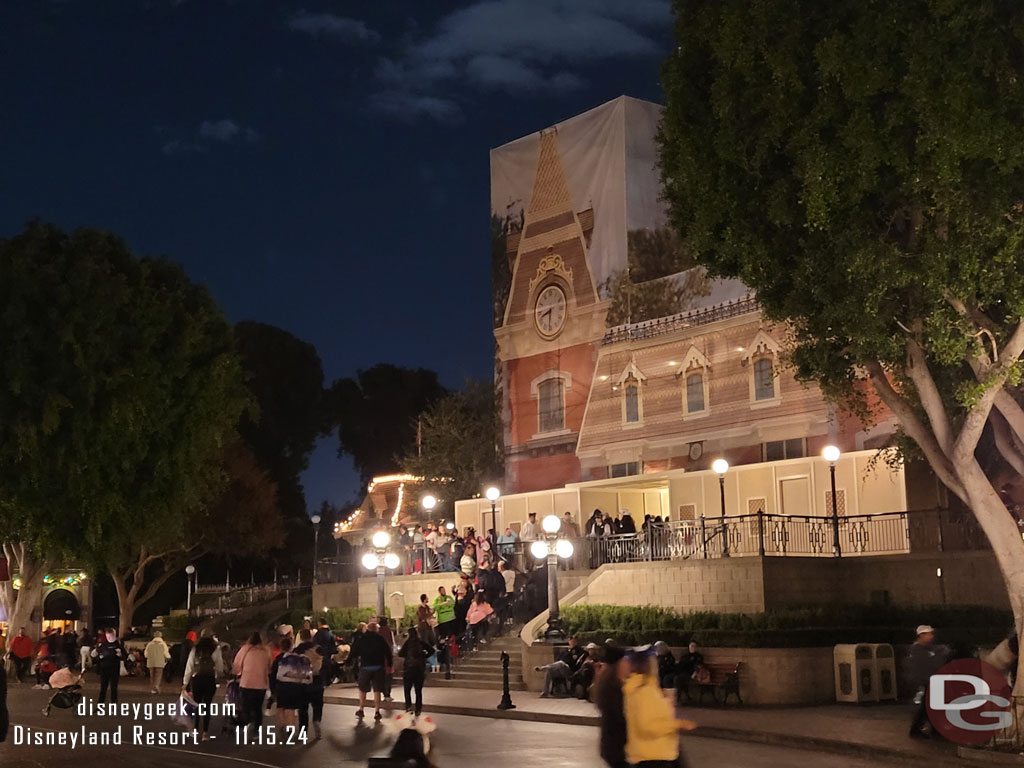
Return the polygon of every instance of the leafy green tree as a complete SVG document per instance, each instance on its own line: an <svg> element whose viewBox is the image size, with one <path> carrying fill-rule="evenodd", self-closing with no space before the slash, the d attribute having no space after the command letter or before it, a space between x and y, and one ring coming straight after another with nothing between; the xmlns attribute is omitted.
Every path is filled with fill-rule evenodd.
<svg viewBox="0 0 1024 768"><path fill-rule="evenodd" d="M495 416L496 404L494 389L490 382L469 380L462 391L448 394L431 405L421 416L421 450L409 452L401 465L404 472L430 479L437 478L435 493L442 501L448 503L478 494L489 483L500 481L503 476L502 453L499 449L500 436ZM446 513L455 513L452 506Z"/></svg>
<svg viewBox="0 0 1024 768"><path fill-rule="evenodd" d="M379 364L357 373L355 378L340 379L334 382L329 395L334 418L339 426L339 455L351 455L365 485L375 476L395 472L403 456L416 444L416 418L445 393L435 372L424 369L409 369L387 364Z"/></svg>
<svg viewBox="0 0 1024 768"><path fill-rule="evenodd" d="M252 449L259 464L263 466L277 485L282 509L286 515L300 517L306 514L306 501L300 479L306 469L317 437L327 431L329 416L325 410L322 362L314 346L279 328L255 322L242 322L235 325L235 339L245 377L245 382L257 406L244 416L239 427L239 432Z"/></svg>
<svg viewBox="0 0 1024 768"><path fill-rule="evenodd" d="M1021 77L1024 6L1010 0L908 0L899 4L874 0L676 0L677 50L662 67L667 104L660 135L663 185L673 223L713 275L740 278L755 290L767 316L793 328L792 360L798 376L865 413L871 390L899 419L903 432L950 491L972 510L989 539L1006 582L1019 635L1024 627L1024 540L977 453L980 438L989 432L1003 463L1024 474L1024 414L1019 387L1024 346L1024 150L1024 82ZM1018 693L1024 692L1024 674L1018 674Z"/></svg>
<svg viewBox="0 0 1024 768"><path fill-rule="evenodd" d="M53 562L70 554L99 563L124 531L146 532L178 529L178 521L216 498L225 482L220 460L247 402L230 328L204 287L191 283L179 266L160 260L140 260L113 234L86 228L67 235L55 227L33 222L21 235L0 242L0 459L0 538L22 572L22 588L15 593L7 582L0 593L14 624L26 622L41 588L36 578Z"/></svg>
<svg viewBox="0 0 1024 768"><path fill-rule="evenodd" d="M103 566L112 577L118 597L120 633L125 634L129 630L138 608L153 598L162 586L190 562L208 554L229 558L242 558L263 555L279 547L284 539L284 523L278 504L276 486L245 443L239 440L227 450L222 460L222 468L228 481L220 495L210 504L156 528L127 529L104 545Z"/></svg>

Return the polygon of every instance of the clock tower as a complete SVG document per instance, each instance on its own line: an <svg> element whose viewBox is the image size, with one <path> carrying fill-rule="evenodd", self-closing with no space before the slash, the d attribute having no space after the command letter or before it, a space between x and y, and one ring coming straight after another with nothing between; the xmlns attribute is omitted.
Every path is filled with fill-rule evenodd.
<svg viewBox="0 0 1024 768"><path fill-rule="evenodd" d="M511 267L511 279L501 325L496 330L498 383L502 392L507 491L518 492L544 489L581 479L580 463L575 453L594 371L597 343L603 336L607 303L599 300L598 289L588 263L588 252L594 227L594 208L575 204L567 180L558 128L549 128L532 137L534 157L532 187L521 216L521 227L506 234L505 251Z"/></svg>

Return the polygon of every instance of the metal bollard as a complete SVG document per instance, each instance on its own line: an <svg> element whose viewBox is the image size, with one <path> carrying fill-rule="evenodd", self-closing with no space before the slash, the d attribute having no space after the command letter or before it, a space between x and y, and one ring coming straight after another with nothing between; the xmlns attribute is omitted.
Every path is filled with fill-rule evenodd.
<svg viewBox="0 0 1024 768"><path fill-rule="evenodd" d="M511 699L509 684L509 672L510 658L506 651L502 651L501 656L501 661L503 669L503 693L501 701L497 707L500 710L508 710L516 708Z"/></svg>

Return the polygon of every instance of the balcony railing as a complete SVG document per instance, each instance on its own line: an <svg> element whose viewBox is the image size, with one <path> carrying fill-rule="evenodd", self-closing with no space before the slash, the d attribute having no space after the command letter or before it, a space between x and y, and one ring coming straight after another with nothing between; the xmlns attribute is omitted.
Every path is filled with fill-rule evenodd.
<svg viewBox="0 0 1024 768"><path fill-rule="evenodd" d="M987 550L988 542L971 514L939 509L921 511L840 516L836 527L831 516L804 516L761 513L652 524L638 533L574 538L574 555L560 566L573 569L594 569L608 563L616 563L755 556L782 557L835 557L835 532L838 527L839 554L844 557L874 556L925 552ZM425 573L460 570L460 563L452 560L449 547L434 551L425 543L394 547L402 561L397 573ZM347 581L367 574L358 565L363 551L356 547L351 558L344 560L322 560L318 565L318 581ZM498 555L521 571L530 569L534 560L528 551L529 542L497 545Z"/></svg>

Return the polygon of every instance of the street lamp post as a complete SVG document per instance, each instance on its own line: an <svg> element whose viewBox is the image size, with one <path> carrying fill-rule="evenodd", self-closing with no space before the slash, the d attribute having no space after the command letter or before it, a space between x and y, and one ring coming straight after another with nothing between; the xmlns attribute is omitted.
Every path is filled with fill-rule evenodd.
<svg viewBox="0 0 1024 768"><path fill-rule="evenodd" d="M380 620L385 619L385 578L387 570L393 570L399 566L400 562L398 555L387 549L391 542L391 535L386 530L377 530L370 539L374 551L365 553L362 559L363 566L368 570L376 572L377 582L377 613Z"/></svg>
<svg viewBox="0 0 1024 768"><path fill-rule="evenodd" d="M191 614L191 603L193 587L192 588L193 575L196 571L194 565L189 564L185 569L187 576L187 612Z"/></svg>
<svg viewBox="0 0 1024 768"><path fill-rule="evenodd" d="M498 536L498 533L496 523L496 502L500 496L500 491L495 485L487 488L485 493L486 497L491 503L492 523L492 531L493 529L496 540Z"/></svg>
<svg viewBox="0 0 1024 768"><path fill-rule="evenodd" d="M552 644L562 643L567 639L560 617L557 578L557 564L559 558L566 559L571 557L574 549L571 540L557 537L562 523L556 515L548 515L542 522L543 538L533 542L531 546L531 552L536 559L546 558L548 571L548 626L544 636L544 642Z"/></svg>
<svg viewBox="0 0 1024 768"><path fill-rule="evenodd" d="M729 468L728 462L724 459L717 459L712 464L712 468L719 478L720 490L722 545L722 558L730 557L728 538L728 533L726 525L725 482L725 475Z"/></svg>
<svg viewBox="0 0 1024 768"><path fill-rule="evenodd" d="M832 444L824 448L822 454L824 459L829 462L830 468L831 494L831 511L834 542L833 550L835 557L841 557L841 551L839 523L837 504L836 477L836 462L839 458L840 454L840 449Z"/></svg>
<svg viewBox="0 0 1024 768"><path fill-rule="evenodd" d="M319 528L321 521L321 515L315 514L310 518L314 528L314 539L313 562L312 585L317 584L317 574L318 546Z"/></svg>

